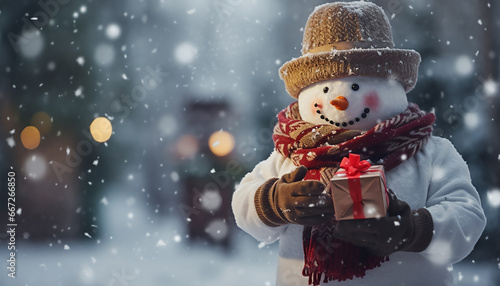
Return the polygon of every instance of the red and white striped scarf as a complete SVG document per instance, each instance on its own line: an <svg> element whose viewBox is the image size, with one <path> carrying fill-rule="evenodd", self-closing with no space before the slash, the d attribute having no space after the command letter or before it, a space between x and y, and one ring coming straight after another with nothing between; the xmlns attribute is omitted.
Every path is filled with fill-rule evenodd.
<svg viewBox="0 0 500 286"><path fill-rule="evenodd" d="M331 125L317 125L301 120L298 108L298 102L294 102L278 114L278 122L274 128L273 139L276 150L286 157L290 158L296 166L303 165L309 169L305 180L318 180L327 185L333 175L338 169L343 157L347 157L350 152L359 154L363 160L369 159L375 164L382 164L385 170L389 171L417 153L426 143L431 135L435 118L434 114L421 111L416 104L410 103L405 111L378 124L369 131L338 129ZM355 277L364 277L365 271L377 267L389 258L372 256L367 250L337 239L331 235L335 222L312 227L304 227L303 239L305 262L303 276L309 276L309 284L319 285L322 275L324 282L335 280L341 281Z"/></svg>

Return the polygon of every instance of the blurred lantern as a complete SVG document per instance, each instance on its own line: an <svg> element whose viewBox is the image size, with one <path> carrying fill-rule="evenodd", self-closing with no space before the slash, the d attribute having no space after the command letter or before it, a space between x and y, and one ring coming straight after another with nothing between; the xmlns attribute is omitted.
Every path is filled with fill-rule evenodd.
<svg viewBox="0 0 500 286"><path fill-rule="evenodd" d="M38 147L40 143L40 133L39 131L36 127L32 126L26 126L28 127L24 128L20 135L21 141L24 147L28 149L34 149Z"/></svg>
<svg viewBox="0 0 500 286"><path fill-rule="evenodd" d="M232 134L226 131L217 131L211 134L208 141L209 147L210 149L215 155L220 157L228 155L233 149L235 144L235 142L234 138Z"/></svg>
<svg viewBox="0 0 500 286"><path fill-rule="evenodd" d="M99 117L95 119L94 120L90 126L90 132L95 141L100 142L106 142L111 137L112 133L112 127L111 123L107 118L103 117Z"/></svg>
<svg viewBox="0 0 500 286"><path fill-rule="evenodd" d="M51 117L45 112L41 111L36 113L35 113L31 119L31 122L32 126L36 127L42 135L44 135L48 134L52 126L52 121Z"/></svg>
<svg viewBox="0 0 500 286"><path fill-rule="evenodd" d="M178 139L176 146L176 151L179 156L183 158L189 158L195 155L199 150L199 144L197 138L192 135L187 134L182 136Z"/></svg>

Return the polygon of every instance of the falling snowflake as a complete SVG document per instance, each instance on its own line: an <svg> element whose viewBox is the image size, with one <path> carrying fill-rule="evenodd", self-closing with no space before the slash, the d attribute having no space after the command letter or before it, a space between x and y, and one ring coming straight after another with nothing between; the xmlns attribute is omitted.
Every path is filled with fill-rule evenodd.
<svg viewBox="0 0 500 286"><path fill-rule="evenodd" d="M487 195L488 202L492 207L496 208L500 207L500 190L498 189L488 190Z"/></svg>
<svg viewBox="0 0 500 286"><path fill-rule="evenodd" d="M162 240L160 238L156 244L157 247L165 247L166 245L166 243Z"/></svg>
<svg viewBox="0 0 500 286"><path fill-rule="evenodd" d="M179 174L176 172L172 172L170 176L173 182L178 182L180 178Z"/></svg>
<svg viewBox="0 0 500 286"><path fill-rule="evenodd" d="M83 97L83 92L82 94L83 88L83 86L78 87L75 91L75 96L78 97Z"/></svg>
<svg viewBox="0 0 500 286"><path fill-rule="evenodd" d="M11 148L15 147L16 143L15 145L15 141L13 137L11 136L12 137L8 137L6 140L9 147Z"/></svg>
<svg viewBox="0 0 500 286"><path fill-rule="evenodd" d="M432 177L433 179L439 181L437 180L441 180L445 177L446 171L445 173L445 169L442 168L437 166L434 166L432 169Z"/></svg>
<svg viewBox="0 0 500 286"><path fill-rule="evenodd" d="M106 206L110 204L109 203L106 197L103 197L100 202L104 205Z"/></svg>
<svg viewBox="0 0 500 286"><path fill-rule="evenodd" d="M85 62L85 60L83 56L81 56L77 58L76 61L80 66L83 66Z"/></svg>
<svg viewBox="0 0 500 286"><path fill-rule="evenodd" d="M478 113L476 112L469 112L464 115L464 122L466 127L471 130L474 129L476 129L480 124L480 118Z"/></svg>
<svg viewBox="0 0 500 286"><path fill-rule="evenodd" d="M108 25L105 32L107 37L112 40L117 39L121 34L121 30L120 26L114 23L112 23Z"/></svg>
<svg viewBox="0 0 500 286"><path fill-rule="evenodd" d="M483 86L483 90L486 96L491 96L495 95L498 91L498 83L491 79L487 79L489 80L484 81Z"/></svg>

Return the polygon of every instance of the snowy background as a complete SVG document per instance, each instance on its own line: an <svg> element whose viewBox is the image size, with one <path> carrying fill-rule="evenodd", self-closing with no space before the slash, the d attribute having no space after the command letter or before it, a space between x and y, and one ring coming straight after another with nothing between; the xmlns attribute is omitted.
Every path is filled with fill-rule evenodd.
<svg viewBox="0 0 500 286"><path fill-rule="evenodd" d="M263 246L235 227L230 208L230 199L235 184L272 150L271 132L277 112L291 102L276 71L285 61L300 55L303 25L314 7L326 1L204 0L53 0L31 1L4 0L0 5L0 172L3 179L9 171L16 171L17 279L8 278L6 267L0 274L0 285L273 285L278 245ZM409 95L409 99L437 115L435 134L450 139L469 164L474 184L479 191L488 220L487 228L471 255L454 267L458 285L500 285L500 171L499 53L500 5L493 0L455 1L380 0L374 2L383 7L391 20L396 46L417 50L422 56L418 85ZM113 135L104 143L95 142L88 128L95 117L105 117L112 123ZM19 137L26 126L36 126L42 140L36 149L27 149ZM2 186L0 220L5 226L7 221L7 193ZM7 237L4 231L0 234L0 257L7 266ZM209 143L211 134L226 136ZM221 148L230 153L220 157Z"/></svg>

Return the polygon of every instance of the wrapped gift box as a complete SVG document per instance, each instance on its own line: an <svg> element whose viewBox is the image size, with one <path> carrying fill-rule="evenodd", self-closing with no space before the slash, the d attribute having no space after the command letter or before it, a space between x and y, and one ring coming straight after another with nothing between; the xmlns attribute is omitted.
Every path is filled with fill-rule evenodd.
<svg viewBox="0 0 500 286"><path fill-rule="evenodd" d="M336 220L357 219L383 217L387 215L388 201L387 190L383 166L378 165L372 166L366 161L359 161L359 156L351 153L349 158L344 158L341 165L342 168L337 171L331 180L330 190L334 203Z"/></svg>

